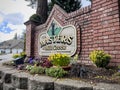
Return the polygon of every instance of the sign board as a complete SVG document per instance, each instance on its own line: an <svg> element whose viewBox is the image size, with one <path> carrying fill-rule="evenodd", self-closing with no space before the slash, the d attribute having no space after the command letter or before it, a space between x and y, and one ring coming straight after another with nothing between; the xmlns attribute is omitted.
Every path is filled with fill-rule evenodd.
<svg viewBox="0 0 120 90"><path fill-rule="evenodd" d="M71 56L75 54L77 48L76 44L77 46L76 37L76 28L72 25L68 25L63 27L54 19L53 19L48 27L47 31L46 32L40 33L39 38L39 44L38 42L39 51L38 51L40 56L48 56L53 53L65 53Z"/></svg>

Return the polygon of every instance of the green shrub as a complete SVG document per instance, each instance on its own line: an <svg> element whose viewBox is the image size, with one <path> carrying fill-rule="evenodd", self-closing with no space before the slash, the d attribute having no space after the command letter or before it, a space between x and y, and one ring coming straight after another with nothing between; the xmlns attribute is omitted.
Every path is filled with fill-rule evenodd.
<svg viewBox="0 0 120 90"><path fill-rule="evenodd" d="M37 66L32 66L34 67L30 68L30 74L44 74L45 70L43 67Z"/></svg>
<svg viewBox="0 0 120 90"><path fill-rule="evenodd" d="M103 67L104 68L109 64L111 57L110 55L105 53L104 51L100 50L95 50L91 52L89 56L89 58L93 61L94 65L95 63L97 67Z"/></svg>
<svg viewBox="0 0 120 90"><path fill-rule="evenodd" d="M39 24L40 22L41 24L41 17L37 14L33 14L29 19L29 20Z"/></svg>
<svg viewBox="0 0 120 90"><path fill-rule="evenodd" d="M60 67L50 67L52 68L47 68L45 71L46 75L58 78L60 78L67 74L67 71L64 70Z"/></svg>
<svg viewBox="0 0 120 90"><path fill-rule="evenodd" d="M21 52L20 55L20 57L25 57L26 55L26 53L25 52Z"/></svg>
<svg viewBox="0 0 120 90"><path fill-rule="evenodd" d="M114 76L119 76L120 78L120 72L116 72L116 73L112 75Z"/></svg>
<svg viewBox="0 0 120 90"><path fill-rule="evenodd" d="M51 63L55 66L68 66L70 63L70 58L67 54L63 54L57 53L58 54L53 54L48 57L48 60L52 62Z"/></svg>
<svg viewBox="0 0 120 90"><path fill-rule="evenodd" d="M70 63L71 65L77 63L78 59L78 54L77 54L73 57L71 57Z"/></svg>
<svg viewBox="0 0 120 90"><path fill-rule="evenodd" d="M21 56L19 55L21 54L14 54L12 57L15 59Z"/></svg>
<svg viewBox="0 0 120 90"><path fill-rule="evenodd" d="M26 70L30 71L34 66L30 65L27 65L26 68Z"/></svg>
<svg viewBox="0 0 120 90"><path fill-rule="evenodd" d="M118 69L120 70L120 65L118 65Z"/></svg>
<svg viewBox="0 0 120 90"><path fill-rule="evenodd" d="M21 52L20 54L14 54L12 57L15 59L21 57L25 57L26 56L25 52Z"/></svg>

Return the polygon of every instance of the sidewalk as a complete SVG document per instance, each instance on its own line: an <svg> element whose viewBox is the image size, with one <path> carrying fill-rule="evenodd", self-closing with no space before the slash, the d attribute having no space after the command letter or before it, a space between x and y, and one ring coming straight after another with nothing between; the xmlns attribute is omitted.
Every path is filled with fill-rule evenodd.
<svg viewBox="0 0 120 90"><path fill-rule="evenodd" d="M0 55L0 63L3 62L13 60L12 55L14 54L6 54L4 55Z"/></svg>

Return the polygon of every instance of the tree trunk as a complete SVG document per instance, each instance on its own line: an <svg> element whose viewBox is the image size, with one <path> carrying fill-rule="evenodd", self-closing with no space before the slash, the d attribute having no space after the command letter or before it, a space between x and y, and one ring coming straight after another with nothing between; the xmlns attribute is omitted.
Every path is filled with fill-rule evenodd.
<svg viewBox="0 0 120 90"><path fill-rule="evenodd" d="M47 16L48 9L47 0L38 0L37 5L37 11L36 12L39 16L40 14L41 20L41 22L42 24L46 22L47 18L48 14Z"/></svg>

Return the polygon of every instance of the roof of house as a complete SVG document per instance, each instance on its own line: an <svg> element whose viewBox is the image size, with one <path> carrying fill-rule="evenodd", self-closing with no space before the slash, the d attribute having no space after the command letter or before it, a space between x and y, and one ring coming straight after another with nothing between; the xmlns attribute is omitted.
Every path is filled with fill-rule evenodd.
<svg viewBox="0 0 120 90"><path fill-rule="evenodd" d="M4 41L0 43L0 49L24 49L24 41L23 40L11 39L10 40Z"/></svg>

